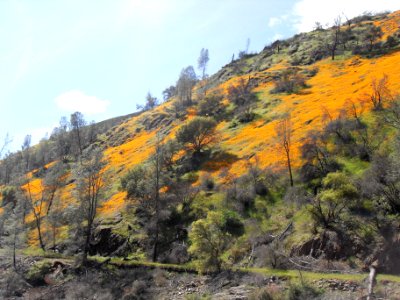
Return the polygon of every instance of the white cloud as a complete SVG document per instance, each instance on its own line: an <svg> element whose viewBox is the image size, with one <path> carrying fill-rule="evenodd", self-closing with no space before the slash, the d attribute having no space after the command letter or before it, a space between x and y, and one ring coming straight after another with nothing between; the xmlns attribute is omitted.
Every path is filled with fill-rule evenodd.
<svg viewBox="0 0 400 300"><path fill-rule="evenodd" d="M399 9L400 9L400 4L398 1L388 0L337 0L333 1L311 0L301 0L294 5L293 13L297 20L294 25L299 32L309 31L313 29L315 22L319 22L324 25L328 23L332 24L333 20L339 15L343 17L351 18L361 14L364 12L369 11L374 13L389 10L393 11Z"/></svg>
<svg viewBox="0 0 400 300"><path fill-rule="evenodd" d="M270 28L277 26L275 25L279 25L282 21L280 18L276 17L273 17L269 19L268 23L268 27L272 27Z"/></svg>
<svg viewBox="0 0 400 300"><path fill-rule="evenodd" d="M105 112L110 103L108 100L104 100L100 99L95 96L90 96L86 94L79 90L71 90L60 95L55 98L55 102L60 109L68 112L72 112L79 111L85 114L91 115Z"/></svg>
<svg viewBox="0 0 400 300"><path fill-rule="evenodd" d="M278 17L271 17L268 22L268 27L270 27L271 28L281 24L288 19L289 15L286 14Z"/></svg>

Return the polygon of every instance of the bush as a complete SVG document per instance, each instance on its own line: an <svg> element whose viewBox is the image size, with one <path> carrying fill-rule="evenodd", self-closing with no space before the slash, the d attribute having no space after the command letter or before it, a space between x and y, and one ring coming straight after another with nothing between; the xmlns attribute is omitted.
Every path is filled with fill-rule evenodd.
<svg viewBox="0 0 400 300"><path fill-rule="evenodd" d="M223 255L233 241L235 236L243 235L244 227L243 225L233 212L222 212L210 211L205 219L201 219L192 223L192 229L189 235L192 244L189 249L189 252L197 257L197 264L198 268L201 272L210 271L214 271L221 272L224 262Z"/></svg>
<svg viewBox="0 0 400 300"><path fill-rule="evenodd" d="M321 292L310 285L306 284L298 285L300 284L293 284L291 285L290 285L285 298L288 300L296 300L311 299L315 298L321 294Z"/></svg>
<svg viewBox="0 0 400 300"><path fill-rule="evenodd" d="M284 92L289 94L298 92L302 89L307 87L304 76L298 73L297 70L293 69L288 69L284 71L283 71L279 78L275 80L274 85L275 83L275 87L271 90L271 93L284 93Z"/></svg>
<svg viewBox="0 0 400 300"><path fill-rule="evenodd" d="M1 206L5 206L9 204L9 203L13 203L13 206L15 206L17 201L16 194L16 188L14 187L7 187L3 189L2 194L2 201Z"/></svg>
<svg viewBox="0 0 400 300"><path fill-rule="evenodd" d="M269 292L267 288L260 288L252 293L249 298L251 300L274 300L274 298Z"/></svg>
<svg viewBox="0 0 400 300"><path fill-rule="evenodd" d="M255 117L255 114L253 112L249 111L245 111L241 113L240 112L237 118L240 123L247 123L253 121Z"/></svg>
<svg viewBox="0 0 400 300"><path fill-rule="evenodd" d="M205 174L201 179L201 185L203 189L210 191L214 189L215 187L215 182L213 178L212 178L210 174Z"/></svg>
<svg viewBox="0 0 400 300"><path fill-rule="evenodd" d="M45 284L44 277L51 272L52 265L51 262L45 260L37 262L33 265L32 265L26 274L26 279L30 284L35 285L43 285Z"/></svg>
<svg viewBox="0 0 400 300"><path fill-rule="evenodd" d="M199 101L198 108L198 115L207 117L211 116L217 119L221 119L224 117L225 113L225 107L222 102L223 98L222 94L217 93L217 94L213 93L215 94L208 95L203 99Z"/></svg>
<svg viewBox="0 0 400 300"><path fill-rule="evenodd" d="M384 47L389 48L393 48L397 46L398 44L399 46L400 41L394 37L392 36L388 36L386 41L384 45Z"/></svg>
<svg viewBox="0 0 400 300"><path fill-rule="evenodd" d="M258 264L263 267L267 266L271 268L283 269L287 267L288 262L284 250L284 248L281 242L277 240L273 240L270 244L261 246L257 249L256 254L258 258Z"/></svg>
<svg viewBox="0 0 400 300"><path fill-rule="evenodd" d="M216 141L216 126L217 124L215 120L211 118L201 117L195 117L191 121L179 128L176 134L176 138L178 142L187 147L187 149L191 150L198 153L206 147L210 145Z"/></svg>

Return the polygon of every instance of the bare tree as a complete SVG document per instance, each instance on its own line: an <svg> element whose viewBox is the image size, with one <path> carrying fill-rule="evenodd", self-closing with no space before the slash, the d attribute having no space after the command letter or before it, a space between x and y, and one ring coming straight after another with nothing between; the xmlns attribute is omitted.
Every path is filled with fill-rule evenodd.
<svg viewBox="0 0 400 300"><path fill-rule="evenodd" d="M335 58L336 51L338 47L340 42L341 30L341 17L339 16L334 20L334 24L332 28L333 32L331 32L329 39L326 46L331 54L331 56L332 60L336 59Z"/></svg>
<svg viewBox="0 0 400 300"><path fill-rule="evenodd" d="M208 49L202 48L200 52L200 55L198 59L198 69L200 69L202 73L202 79L205 79L207 75L206 74L206 70L209 59L209 53Z"/></svg>
<svg viewBox="0 0 400 300"><path fill-rule="evenodd" d="M384 73L383 77L378 80L374 77L371 84L372 92L368 96L373 105L374 110L379 110L383 109L383 105L385 101L392 98L391 92L389 88L389 80L388 76Z"/></svg>
<svg viewBox="0 0 400 300"><path fill-rule="evenodd" d="M364 40L367 44L368 42L368 49L370 53L372 51L374 47L374 43L383 36L383 33L381 27L377 26L376 26L372 24L372 25L369 26L364 35Z"/></svg>
<svg viewBox="0 0 400 300"><path fill-rule="evenodd" d="M292 132L291 115L287 114L284 118L279 121L276 126L275 129L276 134L279 141L280 146L284 151L286 158L289 175L290 182L290 186L294 185L292 172L291 161L291 150L292 146L291 141L291 130Z"/></svg>
<svg viewBox="0 0 400 300"><path fill-rule="evenodd" d="M9 135L8 133L7 133L4 139L3 144L0 149L0 159L1 159L8 146L12 141L12 140Z"/></svg>
<svg viewBox="0 0 400 300"><path fill-rule="evenodd" d="M166 101L170 99L172 97L176 95L176 87L172 85L171 86L163 90L165 91L162 92L163 96L163 100Z"/></svg>
<svg viewBox="0 0 400 300"><path fill-rule="evenodd" d="M150 92L148 92L148 94L146 96L146 101L144 109L146 110L150 110L154 108L158 105L158 100L155 96L154 98Z"/></svg>
<svg viewBox="0 0 400 300"><path fill-rule="evenodd" d="M56 193L61 186L63 181L63 170L60 163L58 164L51 169L50 169L43 180L40 180L40 186L33 187L31 183L29 177L27 184L21 188L23 194L26 202L29 208L32 212L34 217L35 223L36 228L38 233L39 244L43 251L45 251L45 244L42 232L42 223L43 219L49 212L56 194Z"/></svg>
<svg viewBox="0 0 400 300"><path fill-rule="evenodd" d="M78 148L79 154L81 156L83 152L83 142L82 129L86 124L86 122L82 113L77 111L70 116L70 125L73 136Z"/></svg>
<svg viewBox="0 0 400 300"><path fill-rule="evenodd" d="M31 135L26 135L24 139L23 143L21 147L21 151L24 161L24 165L25 163L24 169L26 172L29 171L30 167L30 160L31 152L30 154L31 142Z"/></svg>
<svg viewBox="0 0 400 300"><path fill-rule="evenodd" d="M83 154L81 162L74 171L74 176L77 182L76 188L77 196L80 206L80 211L83 216L83 220L85 224L85 238L83 248L82 264L86 264L90 246L90 242L92 237L93 227L99 205L102 198L102 191L105 185L105 176L103 169L106 163L103 159L102 151L98 149L94 149Z"/></svg>

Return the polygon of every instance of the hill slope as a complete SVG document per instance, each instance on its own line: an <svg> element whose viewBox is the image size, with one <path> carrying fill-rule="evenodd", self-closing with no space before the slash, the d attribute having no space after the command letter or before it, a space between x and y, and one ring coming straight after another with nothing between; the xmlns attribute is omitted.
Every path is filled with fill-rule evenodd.
<svg viewBox="0 0 400 300"><path fill-rule="evenodd" d="M385 248L379 234L380 226L373 227L379 215L373 210L380 202L366 196L368 190L362 187L362 180L373 166L377 156L395 157L394 129L378 123L396 108L391 105L397 101L394 96L400 88L400 11L388 15L368 16L342 26L341 31L350 33L335 51L335 60L331 59L333 28L301 34L285 41L277 41L257 54L250 54L232 62L210 77L196 82L191 103L178 111L180 96L176 95L158 106L128 118L117 119L103 124L104 128L115 127L97 136L94 142L85 148L100 148L107 163L101 171L108 175L102 196L102 205L97 208L95 236L89 254L125 256L141 260L149 258L151 234L166 229L159 260L177 263L192 261L193 256L200 260L199 234L193 228L208 228L209 221L218 223L221 239L230 238L233 242L221 250L218 259L227 264L244 266L250 264L279 266L280 257L308 255L335 260L345 259L350 269L355 265L358 270L363 266L362 260ZM45 175L55 168L55 161L7 184L16 186L22 184L21 198L33 202L31 209L25 207L28 232L27 242L31 250L40 247L40 233L47 244L66 251L74 237L71 231L73 217L69 210L78 205L77 187L79 180L74 170L83 161L67 157L64 163L68 165L62 186L54 192L59 204L51 209L57 211L66 219L56 223L49 219L50 200L44 196L48 191ZM167 200L161 210L149 211L142 199L154 199L143 184L142 196L132 196L128 185L121 188L121 179L131 180L131 170L140 165L147 167L154 165L154 155L160 142L175 141L181 130L199 115L210 116L216 104L222 112L216 112L215 142L200 151L191 151L181 145L171 156L167 179L154 190L155 198ZM283 150L278 128L283 120L290 120L290 162L294 175L295 187L289 187L287 176L287 154ZM329 170L318 177L308 177L304 174L311 163L311 152L316 149L318 159L330 160L323 165ZM244 95L253 102L241 106L232 100L234 87L245 89ZM379 84L384 85L382 107L375 107L372 98ZM218 103L209 103L205 114L200 105L211 95L217 95ZM366 37L373 26L379 26L383 32L374 37L371 43ZM395 208L384 212L391 216L389 220L397 220L399 212ZM149 183L154 178L143 171L136 183L145 178ZM387 238L397 245L397 231ZM304 150L304 145L315 142L318 147ZM364 228L357 227L352 222L367 222ZM331 202L326 208L317 205L325 200ZM274 257L266 257L261 253L273 253ZM37 229L38 219L41 223L41 234ZM323 219L327 209L330 220ZM377 246L368 250L367 243ZM77 246L71 253L80 252ZM398 272L392 268L385 268L391 272ZM343 198L352 205L342 203ZM281 265L288 267L289 260ZM154 215L159 219L153 224ZM380 142L376 146L373 138ZM343 205L340 211L334 210Z"/></svg>

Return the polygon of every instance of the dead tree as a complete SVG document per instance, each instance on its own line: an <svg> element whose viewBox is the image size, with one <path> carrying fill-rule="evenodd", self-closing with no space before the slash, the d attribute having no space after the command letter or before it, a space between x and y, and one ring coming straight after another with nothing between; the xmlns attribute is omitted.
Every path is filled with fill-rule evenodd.
<svg viewBox="0 0 400 300"><path fill-rule="evenodd" d="M291 117L289 113L287 116L286 116L276 125L275 130L279 143L280 146L283 150L285 154L286 158L289 175L290 182L290 186L294 186L293 177L291 163L291 150L292 146L291 141L291 133L292 129L291 124Z"/></svg>

